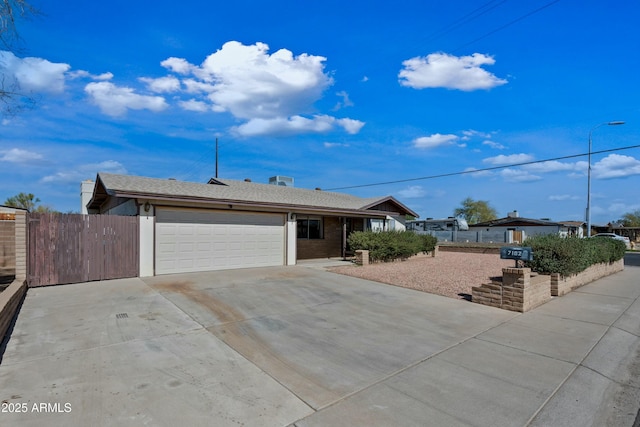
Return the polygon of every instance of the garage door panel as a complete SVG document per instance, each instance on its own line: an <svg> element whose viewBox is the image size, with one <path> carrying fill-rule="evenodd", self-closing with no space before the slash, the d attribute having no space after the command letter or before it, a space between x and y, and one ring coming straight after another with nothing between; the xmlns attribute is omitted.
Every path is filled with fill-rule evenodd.
<svg viewBox="0 0 640 427"><path fill-rule="evenodd" d="M158 209L156 221L156 273L160 274L248 267L284 265L284 216L279 214L260 214L217 212L192 210L180 210Z"/></svg>

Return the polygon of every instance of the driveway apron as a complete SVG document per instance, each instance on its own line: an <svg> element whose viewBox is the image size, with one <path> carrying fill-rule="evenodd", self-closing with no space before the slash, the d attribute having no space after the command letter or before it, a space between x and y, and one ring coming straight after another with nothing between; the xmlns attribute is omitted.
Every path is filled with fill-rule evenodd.
<svg viewBox="0 0 640 427"><path fill-rule="evenodd" d="M640 268L634 267L589 285L525 314L517 313L331 273L319 268L297 266L262 268L173 275L30 289L0 364L0 397L6 407L25 409L0 414L1 425L176 425L335 426L443 425L478 426L571 425L587 420L631 426L640 400L639 368ZM612 402L626 411L613 411Z"/></svg>

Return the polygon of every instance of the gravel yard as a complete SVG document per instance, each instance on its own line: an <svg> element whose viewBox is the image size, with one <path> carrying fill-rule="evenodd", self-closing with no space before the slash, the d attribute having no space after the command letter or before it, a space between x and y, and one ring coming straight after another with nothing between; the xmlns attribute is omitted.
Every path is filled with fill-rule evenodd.
<svg viewBox="0 0 640 427"><path fill-rule="evenodd" d="M498 254L483 254L452 252L439 252L436 257L425 256L413 258L409 260L386 263L377 263L366 266L347 266L331 268L330 271L356 277L436 294L457 299L470 299L472 286L477 286L490 281L490 277L502 276L502 268L515 266L513 260L501 260Z"/></svg>

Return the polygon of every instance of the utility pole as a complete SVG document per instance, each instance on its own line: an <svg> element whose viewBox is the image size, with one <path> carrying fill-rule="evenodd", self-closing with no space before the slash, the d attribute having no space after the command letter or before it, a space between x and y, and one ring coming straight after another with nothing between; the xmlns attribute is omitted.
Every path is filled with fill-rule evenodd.
<svg viewBox="0 0 640 427"><path fill-rule="evenodd" d="M216 137L215 159L215 178L218 178L218 138Z"/></svg>

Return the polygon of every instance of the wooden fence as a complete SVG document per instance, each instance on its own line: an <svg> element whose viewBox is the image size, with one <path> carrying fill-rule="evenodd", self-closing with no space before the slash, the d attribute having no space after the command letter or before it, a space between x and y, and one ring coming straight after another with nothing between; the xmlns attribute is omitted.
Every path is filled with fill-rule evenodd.
<svg viewBox="0 0 640 427"><path fill-rule="evenodd" d="M28 287L73 283L131 277L137 277L139 270L139 224L138 217L130 216L30 213L28 221L29 258L28 275Z"/></svg>

